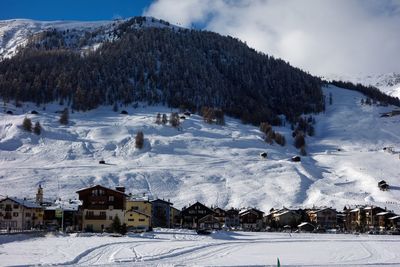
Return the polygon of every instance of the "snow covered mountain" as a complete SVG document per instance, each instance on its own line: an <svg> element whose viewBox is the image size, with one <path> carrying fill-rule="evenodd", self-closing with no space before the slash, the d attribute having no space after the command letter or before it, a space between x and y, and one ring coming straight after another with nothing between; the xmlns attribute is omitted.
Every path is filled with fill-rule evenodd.
<svg viewBox="0 0 400 267"><path fill-rule="evenodd" d="M334 80L349 81L353 83L359 83L363 85L367 86L371 85L378 88L383 92L389 95L400 98L400 73L391 72L391 73L380 74L376 75L359 75L355 76L333 75L329 76L329 80Z"/></svg>
<svg viewBox="0 0 400 267"><path fill-rule="evenodd" d="M64 127L58 123L59 115L54 112L63 108L56 104L38 107L25 103L19 108L8 105L5 110L13 110L14 115L0 113L0 195L13 195L33 197L37 186L42 183L47 197L75 198L77 189L94 184L102 184L106 186L125 185L129 193L145 193L171 200L178 208L198 200L207 204L228 207L256 206L266 211L272 207L326 205L343 208L343 206L370 203L400 211L400 171L398 167L400 147L400 116L381 118L380 113L391 111L393 107L361 105L362 94L331 86L324 88L324 95L332 94L333 104L327 106L326 112L316 116L317 122L315 136L307 138L307 156L299 163L290 161L291 156L299 154L294 147L289 126L273 128L286 136L287 143L284 147L266 144L258 128L243 124L235 119L227 118L225 126L207 124L197 115L193 115L182 121L182 130L155 124L156 113L170 113L171 109L160 106L127 107L128 116L113 112L111 106L106 106L87 112L76 112L70 115L70 124ZM40 137L22 130L21 125L25 116L42 123L43 131ZM135 149L135 133L140 130L144 132L146 146L141 150ZM378 190L377 181L385 179L392 189L386 192ZM383 147L393 147L393 153L384 152ZM260 152L268 152L268 159L260 158ZM39 111L38 115L27 114L33 109ZM106 165L98 165L100 159L106 160Z"/></svg>
<svg viewBox="0 0 400 267"><path fill-rule="evenodd" d="M113 33L113 30L119 25L127 21L128 20L98 21L89 22L75 21L38 21L26 19L13 19L11 20L0 20L0 61L5 58L10 58L16 54L18 47L24 47L27 43L30 37L41 32L51 30L66 31L65 39L79 42L80 40L90 36L91 44L92 45L79 47L84 50L96 49L99 45L105 41L117 38ZM141 21L132 27L153 27L162 28L167 27L176 29L180 28L164 21L155 19L151 17L146 17L145 21Z"/></svg>

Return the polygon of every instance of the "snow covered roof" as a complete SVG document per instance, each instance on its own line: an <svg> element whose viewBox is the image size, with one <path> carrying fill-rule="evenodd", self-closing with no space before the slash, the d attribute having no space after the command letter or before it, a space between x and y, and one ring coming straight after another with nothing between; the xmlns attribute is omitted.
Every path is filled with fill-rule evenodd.
<svg viewBox="0 0 400 267"><path fill-rule="evenodd" d="M82 202L78 200L65 201L57 200L56 202L49 206L44 209L47 210L51 210L62 209L65 211L76 211L78 210L80 205L82 205Z"/></svg>
<svg viewBox="0 0 400 267"><path fill-rule="evenodd" d="M391 213L392 212L384 211L386 212L382 212L375 214L378 216L386 215Z"/></svg>
<svg viewBox="0 0 400 267"><path fill-rule="evenodd" d="M0 201L0 202L9 199L14 202L18 203L18 204L23 206L27 208L40 208L42 207L38 204L34 202L24 199L22 199L14 197L8 197L4 199Z"/></svg>
<svg viewBox="0 0 400 267"><path fill-rule="evenodd" d="M399 215L397 215L388 219L391 220L399 219L400 217Z"/></svg>
<svg viewBox="0 0 400 267"><path fill-rule="evenodd" d="M313 225L307 222L302 222L304 223L301 223L297 226L300 227L307 225L310 225L314 227Z"/></svg>

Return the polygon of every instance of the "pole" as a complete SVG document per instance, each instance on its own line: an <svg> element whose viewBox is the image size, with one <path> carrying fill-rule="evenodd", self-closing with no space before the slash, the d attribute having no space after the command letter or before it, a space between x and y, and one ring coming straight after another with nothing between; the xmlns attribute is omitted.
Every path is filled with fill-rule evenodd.
<svg viewBox="0 0 400 267"><path fill-rule="evenodd" d="M62 232L64 232L64 213L63 204L61 203L62 216L62 220L61 225Z"/></svg>

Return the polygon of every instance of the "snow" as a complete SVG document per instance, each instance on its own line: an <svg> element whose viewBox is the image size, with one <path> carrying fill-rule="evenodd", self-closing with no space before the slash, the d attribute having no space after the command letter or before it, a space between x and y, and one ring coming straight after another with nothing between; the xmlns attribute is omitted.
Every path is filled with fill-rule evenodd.
<svg viewBox="0 0 400 267"><path fill-rule="evenodd" d="M363 85L367 86L371 85L376 87L386 94L396 97L400 98L400 73L390 72L392 73L376 74L360 74L352 76L346 75L336 75L332 74L327 76L328 80L336 80L349 81L356 84L359 83Z"/></svg>
<svg viewBox="0 0 400 267"><path fill-rule="evenodd" d="M285 233L218 232L208 236L201 236L189 230L176 230L156 229L154 233L132 234L122 237L114 237L107 235L83 234L57 235L49 235L45 237L7 236L0 236L0 262L4 265L38 265L57 264L79 266L91 266L95 265L116 266L175 266L179 265L192 266L247 266L251 265L270 266L275 266L278 257L282 266L298 266L315 265L319 266L340 265L354 266L361 265L400 265L400 238L396 236L362 235Z"/></svg>
<svg viewBox="0 0 400 267"><path fill-rule="evenodd" d="M171 109L160 106L121 107L130 114L123 115L111 111L112 107L106 106L87 112L75 112L70 115L70 125L64 127L58 123L59 115L54 112L64 108L56 104L46 105L46 111L27 103L21 108L16 108L9 104L5 110L13 110L15 115L0 113L0 183L7 186L0 187L0 195L34 198L38 184L43 185L45 198L66 200L77 198L76 190L98 184L113 188L118 185L124 185L129 193L140 195L144 194L171 200L178 209L198 201L223 208L237 208L254 207L266 212L271 208L322 206L342 209L344 205L351 206L364 204L377 205L400 213L400 182L399 155L386 152L381 148L391 146L398 150L400 142L400 116L380 118L380 113L390 111L393 107L364 106L360 104L361 93L333 87L324 88L325 94L333 93L333 105L328 104L326 112L316 116L316 136L307 138L307 156L300 162L291 162L291 157L299 152L293 147L290 126L273 128L286 136L287 146L265 144L257 127L242 124L237 120L227 117L225 126L205 124L200 116L192 115L182 122L182 130L154 123L157 112L170 114ZM41 137L23 131L20 126L25 116L41 123L43 129ZM142 150L135 149L135 136L138 130L144 131L145 145ZM380 191L376 182L384 178L392 188L387 191ZM40 111L38 115L26 114L33 109ZM259 156L261 152L268 152L267 160ZM97 164L103 158L107 164Z"/></svg>
<svg viewBox="0 0 400 267"><path fill-rule="evenodd" d="M112 36L113 29L121 23L125 22L129 19L106 21L39 21L27 19L13 19L11 20L0 20L0 60L13 57L17 52L18 46L22 47L26 45L29 37L36 33L50 29L55 29L60 31L69 30L75 31L68 37L76 38L75 33L79 36L84 36L86 32L94 32L100 29L104 32L101 34L96 33L91 44L83 47L81 47L82 52L93 51L97 50L104 41L111 41L116 36ZM171 25L166 25L159 20L151 17L147 17L143 24L139 25L131 25L135 28L147 28L151 27L164 28L169 28L176 31L181 27L170 24Z"/></svg>

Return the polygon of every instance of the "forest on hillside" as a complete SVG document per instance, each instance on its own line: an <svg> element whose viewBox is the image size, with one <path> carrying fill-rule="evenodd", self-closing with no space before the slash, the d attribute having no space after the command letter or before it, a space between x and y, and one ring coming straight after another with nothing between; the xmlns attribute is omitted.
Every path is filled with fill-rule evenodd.
<svg viewBox="0 0 400 267"><path fill-rule="evenodd" d="M313 113L323 111L325 103L321 88L323 81L299 69L291 66L286 62L256 51L237 39L206 31L153 27L133 27L141 18L135 18L118 25L113 31L112 38L105 39L97 50L84 52L80 48L98 38L95 33L87 33L78 38L71 39L71 32L51 30L32 36L27 46L20 49L16 56L0 62L0 95L5 102L13 101L17 104L24 101L30 101L40 105L55 101L69 105L72 109L85 111L101 105L130 105L145 100L149 105L162 104L174 107L181 107L197 112L204 106L222 109L227 115L242 119L243 122L257 124L261 122L280 124L279 114L284 114L288 120L293 120L303 113Z"/></svg>

